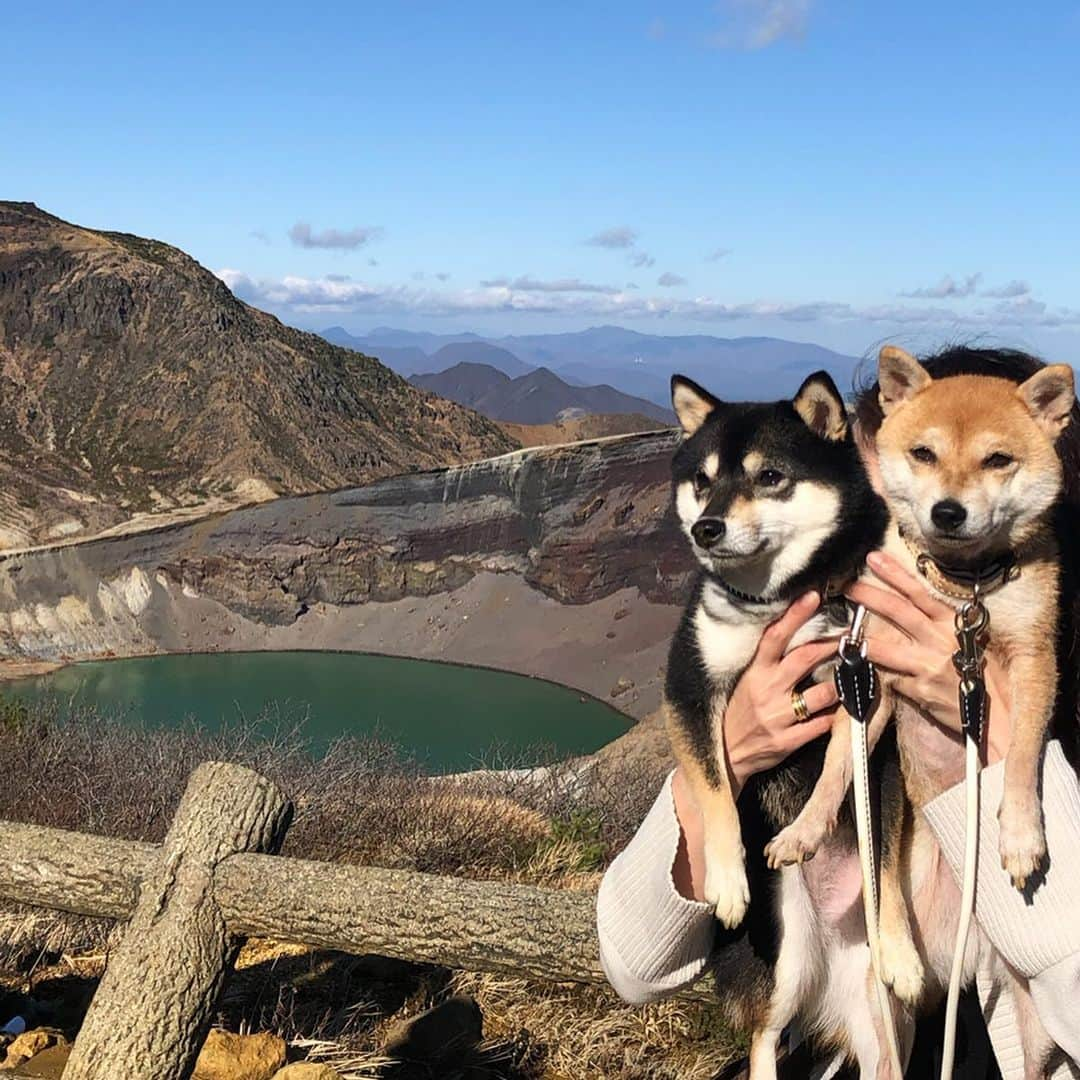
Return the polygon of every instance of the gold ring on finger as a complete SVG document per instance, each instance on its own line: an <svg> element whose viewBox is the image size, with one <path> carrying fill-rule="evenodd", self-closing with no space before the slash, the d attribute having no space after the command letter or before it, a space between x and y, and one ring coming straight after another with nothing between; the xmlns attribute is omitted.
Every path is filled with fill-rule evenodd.
<svg viewBox="0 0 1080 1080"><path fill-rule="evenodd" d="M804 722L809 718L810 714L804 695L797 690L793 690L791 697L792 711L797 722Z"/></svg>

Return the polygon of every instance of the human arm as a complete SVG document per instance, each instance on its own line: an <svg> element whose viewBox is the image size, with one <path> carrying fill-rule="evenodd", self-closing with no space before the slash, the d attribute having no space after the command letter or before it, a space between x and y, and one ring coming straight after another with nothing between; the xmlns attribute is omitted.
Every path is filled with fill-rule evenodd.
<svg viewBox="0 0 1080 1080"><path fill-rule="evenodd" d="M678 770L671 774L638 831L604 875L597 901L597 924L602 964L612 985L624 999L638 1004L658 999L694 982L704 971L715 936L714 908L701 901L704 869L701 815ZM797 602L766 632L751 664L740 678L724 713L724 752L729 778L736 795L750 775L777 764L790 752L828 730L837 711L835 692L828 683L805 692L809 710L820 713L799 724L792 715L791 692L794 685L835 650L835 642L815 642L784 653L796 631L813 615L819 601L813 594Z"/></svg>

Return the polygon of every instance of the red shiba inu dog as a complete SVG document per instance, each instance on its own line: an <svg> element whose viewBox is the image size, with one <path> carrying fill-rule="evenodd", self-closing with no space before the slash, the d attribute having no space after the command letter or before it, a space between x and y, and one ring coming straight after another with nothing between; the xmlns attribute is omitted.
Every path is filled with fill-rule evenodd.
<svg viewBox="0 0 1080 1080"><path fill-rule="evenodd" d="M999 812L1002 866L1021 890L1044 860L1045 846L1037 788L1040 759L1056 695L1057 677L1054 643L1059 609L1059 560L1050 516L1062 488L1062 466L1053 444L1068 423L1075 396L1073 370L1064 363L1043 368L1021 385L992 376L960 375L934 381L917 360L899 348L888 346L881 352L879 370L880 400L885 417L876 438L881 476L900 545L936 594L957 607L969 598L977 580L990 616L988 648L1000 657L1012 688L1012 737L1006 761L1004 792ZM906 784L917 806L931 794L921 787L918 760L904 760Z"/></svg>
<svg viewBox="0 0 1080 1080"><path fill-rule="evenodd" d="M1012 736L1007 754L998 816L1001 865L1017 889L1035 888L1046 854L1039 786L1042 755L1057 696L1058 676L1055 645L1060 612L1060 557L1053 516L1062 488L1062 464L1054 444L1068 424L1075 401L1074 373L1069 365L1048 365L1021 382L991 375L955 374L936 379L910 354L888 345L879 357L879 401L884 418L875 438L881 481L892 518L885 545L890 554L924 580L934 596L959 610L976 588L990 616L983 643L1008 675ZM883 976L907 1004L926 1003L947 986L956 922L947 914L959 898L935 891L936 844L918 810L938 794L927 759L946 749L914 711L921 705L894 694L892 704L906 792L916 812L905 824L886 824L894 833L882 863L881 956ZM1039 1076L1053 1045L1030 1005L1026 990L978 932L969 944L964 979L973 979L979 955L991 960L995 976L1013 985L1027 1076ZM918 929L919 953L913 951L906 900L895 884L906 879Z"/></svg>

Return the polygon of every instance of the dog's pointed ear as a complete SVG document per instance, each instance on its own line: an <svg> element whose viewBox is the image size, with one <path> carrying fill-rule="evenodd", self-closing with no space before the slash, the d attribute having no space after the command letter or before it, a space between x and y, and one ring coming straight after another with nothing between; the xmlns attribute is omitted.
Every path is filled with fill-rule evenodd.
<svg viewBox="0 0 1080 1080"><path fill-rule="evenodd" d="M681 375L675 374L671 380L671 393L673 409L685 434L690 437L697 432L721 402L696 383Z"/></svg>
<svg viewBox="0 0 1080 1080"><path fill-rule="evenodd" d="M897 346L887 345L881 349L879 356L879 400L883 413L887 416L898 406L914 397L931 383L932 378L915 357Z"/></svg>
<svg viewBox="0 0 1080 1080"><path fill-rule="evenodd" d="M1017 393L1038 423L1051 438L1055 440L1069 423L1071 410L1076 399L1074 370L1067 364L1053 364L1041 369L1018 387Z"/></svg>
<svg viewBox="0 0 1080 1080"><path fill-rule="evenodd" d="M794 409L814 433L831 441L839 441L845 438L848 430L847 412L843 399L829 374L824 369L807 377L793 400Z"/></svg>

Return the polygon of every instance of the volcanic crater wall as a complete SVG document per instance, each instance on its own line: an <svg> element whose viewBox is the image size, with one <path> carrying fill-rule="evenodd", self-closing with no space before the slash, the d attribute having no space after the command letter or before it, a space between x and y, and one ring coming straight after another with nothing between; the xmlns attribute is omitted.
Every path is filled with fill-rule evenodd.
<svg viewBox="0 0 1080 1080"><path fill-rule="evenodd" d="M692 567L670 512L669 461L677 436L667 431L522 451L464 466L398 476L362 487L279 500L196 521L86 542L0 556L0 642L9 658L56 661L149 652L305 646L305 627L321 619L310 647L371 647L371 641L356 632L369 609L384 612L379 632L387 651L440 656L437 634L459 596L473 596L476 622L456 628L454 641L465 642L464 659L525 670L529 663L501 660L484 633L485 606L475 599L479 579L504 592L522 621L543 609L552 633L608 641L598 663L629 649L633 622L602 633L584 617L591 607L615 604L618 620L645 608L664 615L642 622L649 649L670 630ZM415 647L395 641L394 621L387 612L410 616ZM415 624L427 600L431 641ZM500 611L505 634L515 627Z"/></svg>

